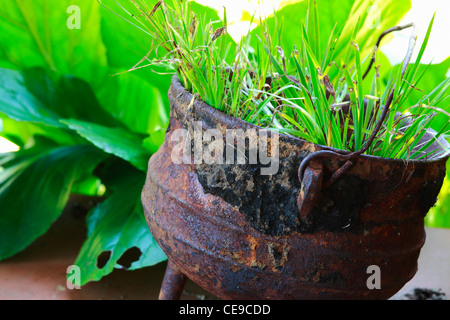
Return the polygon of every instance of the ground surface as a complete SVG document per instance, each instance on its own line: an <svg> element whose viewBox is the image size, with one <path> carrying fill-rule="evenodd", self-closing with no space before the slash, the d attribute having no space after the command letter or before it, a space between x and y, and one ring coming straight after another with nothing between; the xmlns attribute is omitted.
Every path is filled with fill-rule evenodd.
<svg viewBox="0 0 450 320"><path fill-rule="evenodd" d="M72 265L84 240L86 231L83 214L81 214L83 202L75 199L61 217L46 234L21 253L0 263L0 300L11 299L58 299L67 300L90 299L157 299L165 268L165 262L155 266L134 271L116 270L98 282L89 283L80 290L70 290L66 288L65 272L68 266ZM419 259L419 270L415 277L397 294L392 298L401 299L415 288L439 289L450 298L450 229L428 229L426 242ZM215 298L189 281L186 286L182 299Z"/></svg>

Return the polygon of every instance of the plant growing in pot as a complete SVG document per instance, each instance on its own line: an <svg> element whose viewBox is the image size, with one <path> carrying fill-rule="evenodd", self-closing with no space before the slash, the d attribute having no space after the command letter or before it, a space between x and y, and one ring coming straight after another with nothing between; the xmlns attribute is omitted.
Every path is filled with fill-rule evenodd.
<svg viewBox="0 0 450 320"><path fill-rule="evenodd" d="M160 59L149 64L169 63L176 71L169 93L171 116L164 144L150 160L142 201L150 231L170 259L159 298L178 299L187 276L220 298L256 299L388 298L398 291L416 273L418 256L425 237L423 218L435 201L445 175L445 164L449 156L449 146L445 138L449 126L448 122L438 130L432 130L436 117L449 116L440 106L450 83L448 79L431 92L424 93L412 107L404 105L423 75L417 70L432 27L431 22L415 63L409 64L416 36L414 31L403 65L387 71L378 62L378 47L385 34L414 26L409 25L392 28L381 34L375 47L367 53L358 42L364 19L357 9L350 23L335 26L325 47L321 46L317 3L309 0L305 19L300 21L298 40L294 47L282 47L279 35L279 16L260 22L259 32L248 33L237 45L228 38L226 12L220 25L196 16L187 1L173 1L170 6L162 0L151 6L144 1L130 1L137 13L126 7L137 26L154 38L156 50L164 51ZM381 282L375 291L368 283L368 271L375 266L382 273ZM380 72L391 72L388 83L381 83Z"/></svg>

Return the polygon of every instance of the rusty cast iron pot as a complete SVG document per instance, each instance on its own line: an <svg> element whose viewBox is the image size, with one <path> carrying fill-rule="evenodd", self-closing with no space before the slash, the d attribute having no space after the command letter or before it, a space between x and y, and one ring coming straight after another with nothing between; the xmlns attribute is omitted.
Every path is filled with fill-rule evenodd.
<svg viewBox="0 0 450 320"><path fill-rule="evenodd" d="M448 155L432 161L403 161L364 155L358 157L351 168L329 187L312 191L316 200L306 211L299 210L299 201L309 190L319 167L320 181L325 181L343 165L343 161L334 157L316 159L308 165L303 177L303 184L299 179L299 166L308 155L323 150L335 150L299 139L275 133L279 140L279 171L273 175L260 175L261 164L175 164L171 157L175 143L171 138L176 129L186 129L192 132L195 121L201 121L203 130L216 128L225 135L225 129L255 129L260 132L260 128L221 112L198 100L193 103L192 95L183 88L175 76L168 94L171 105L170 125L167 131L164 144L149 162L148 174L142 197L145 214L151 232L169 259L160 295L161 299L179 299L186 276L221 299L388 299L416 274L418 257L425 240L424 217L435 201L443 182ZM368 288L369 266L379 267L382 288Z"/></svg>

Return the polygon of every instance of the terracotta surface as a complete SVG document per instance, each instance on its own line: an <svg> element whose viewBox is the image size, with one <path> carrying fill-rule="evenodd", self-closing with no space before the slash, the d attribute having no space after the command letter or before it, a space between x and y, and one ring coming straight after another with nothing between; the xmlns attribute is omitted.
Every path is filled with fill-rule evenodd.
<svg viewBox="0 0 450 320"><path fill-rule="evenodd" d="M65 285L65 272L67 267L73 263L84 239L86 231L83 214L85 203L84 199L75 198L61 217L46 234L21 253L0 263L0 300L9 299L60 299L67 300L90 299L157 299L159 292L159 288L163 279L166 263L162 263L156 266L133 271L116 270L98 282L89 283L80 290L68 290ZM428 229L426 242L419 259L419 270L416 276L393 298L399 298L416 287L440 289L450 297L450 229ZM193 299L202 298L204 294L208 300L213 297L188 280L182 299Z"/></svg>

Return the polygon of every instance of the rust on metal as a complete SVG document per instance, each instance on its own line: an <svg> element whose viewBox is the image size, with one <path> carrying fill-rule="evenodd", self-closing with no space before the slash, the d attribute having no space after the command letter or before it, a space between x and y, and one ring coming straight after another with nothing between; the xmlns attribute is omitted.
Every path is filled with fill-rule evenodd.
<svg viewBox="0 0 450 320"><path fill-rule="evenodd" d="M302 182L302 188L297 199L297 205L299 210L300 218L303 220L307 219L312 210L316 205L322 191L323 176L324 168L321 162L309 162L308 160L308 165L305 169L300 166L299 173L299 181ZM302 164L305 162L304 160Z"/></svg>
<svg viewBox="0 0 450 320"><path fill-rule="evenodd" d="M170 125L163 145L150 159L147 179L142 194L142 203L151 233L178 271L218 297L224 299L383 299L391 297L416 273L418 256L425 240L423 217L435 202L445 176L445 166L448 155L432 161L403 161L363 155L351 159L352 165L346 165L348 158L345 152L317 145L295 138L276 133L279 139L279 172L265 177L260 174L261 164L175 164L170 156L177 143L170 139L177 129L193 130L194 121L201 121L203 129L216 129L224 134L227 128L255 129L260 134L257 127L222 113L200 101L196 101L188 108L193 98L174 77L169 94L171 108ZM381 270L381 290L369 290L366 285L369 265L378 265ZM319 199L309 199L308 210L299 214L298 201L313 184L322 190ZM299 181L300 167L303 160L313 153L323 151L340 155L313 159L301 172L302 182ZM332 177L336 172L342 172L338 180ZM335 182L324 188L329 180Z"/></svg>
<svg viewBox="0 0 450 320"><path fill-rule="evenodd" d="M185 283L187 279L186 277L173 262L169 259L163 280L158 300L177 300L181 297Z"/></svg>

